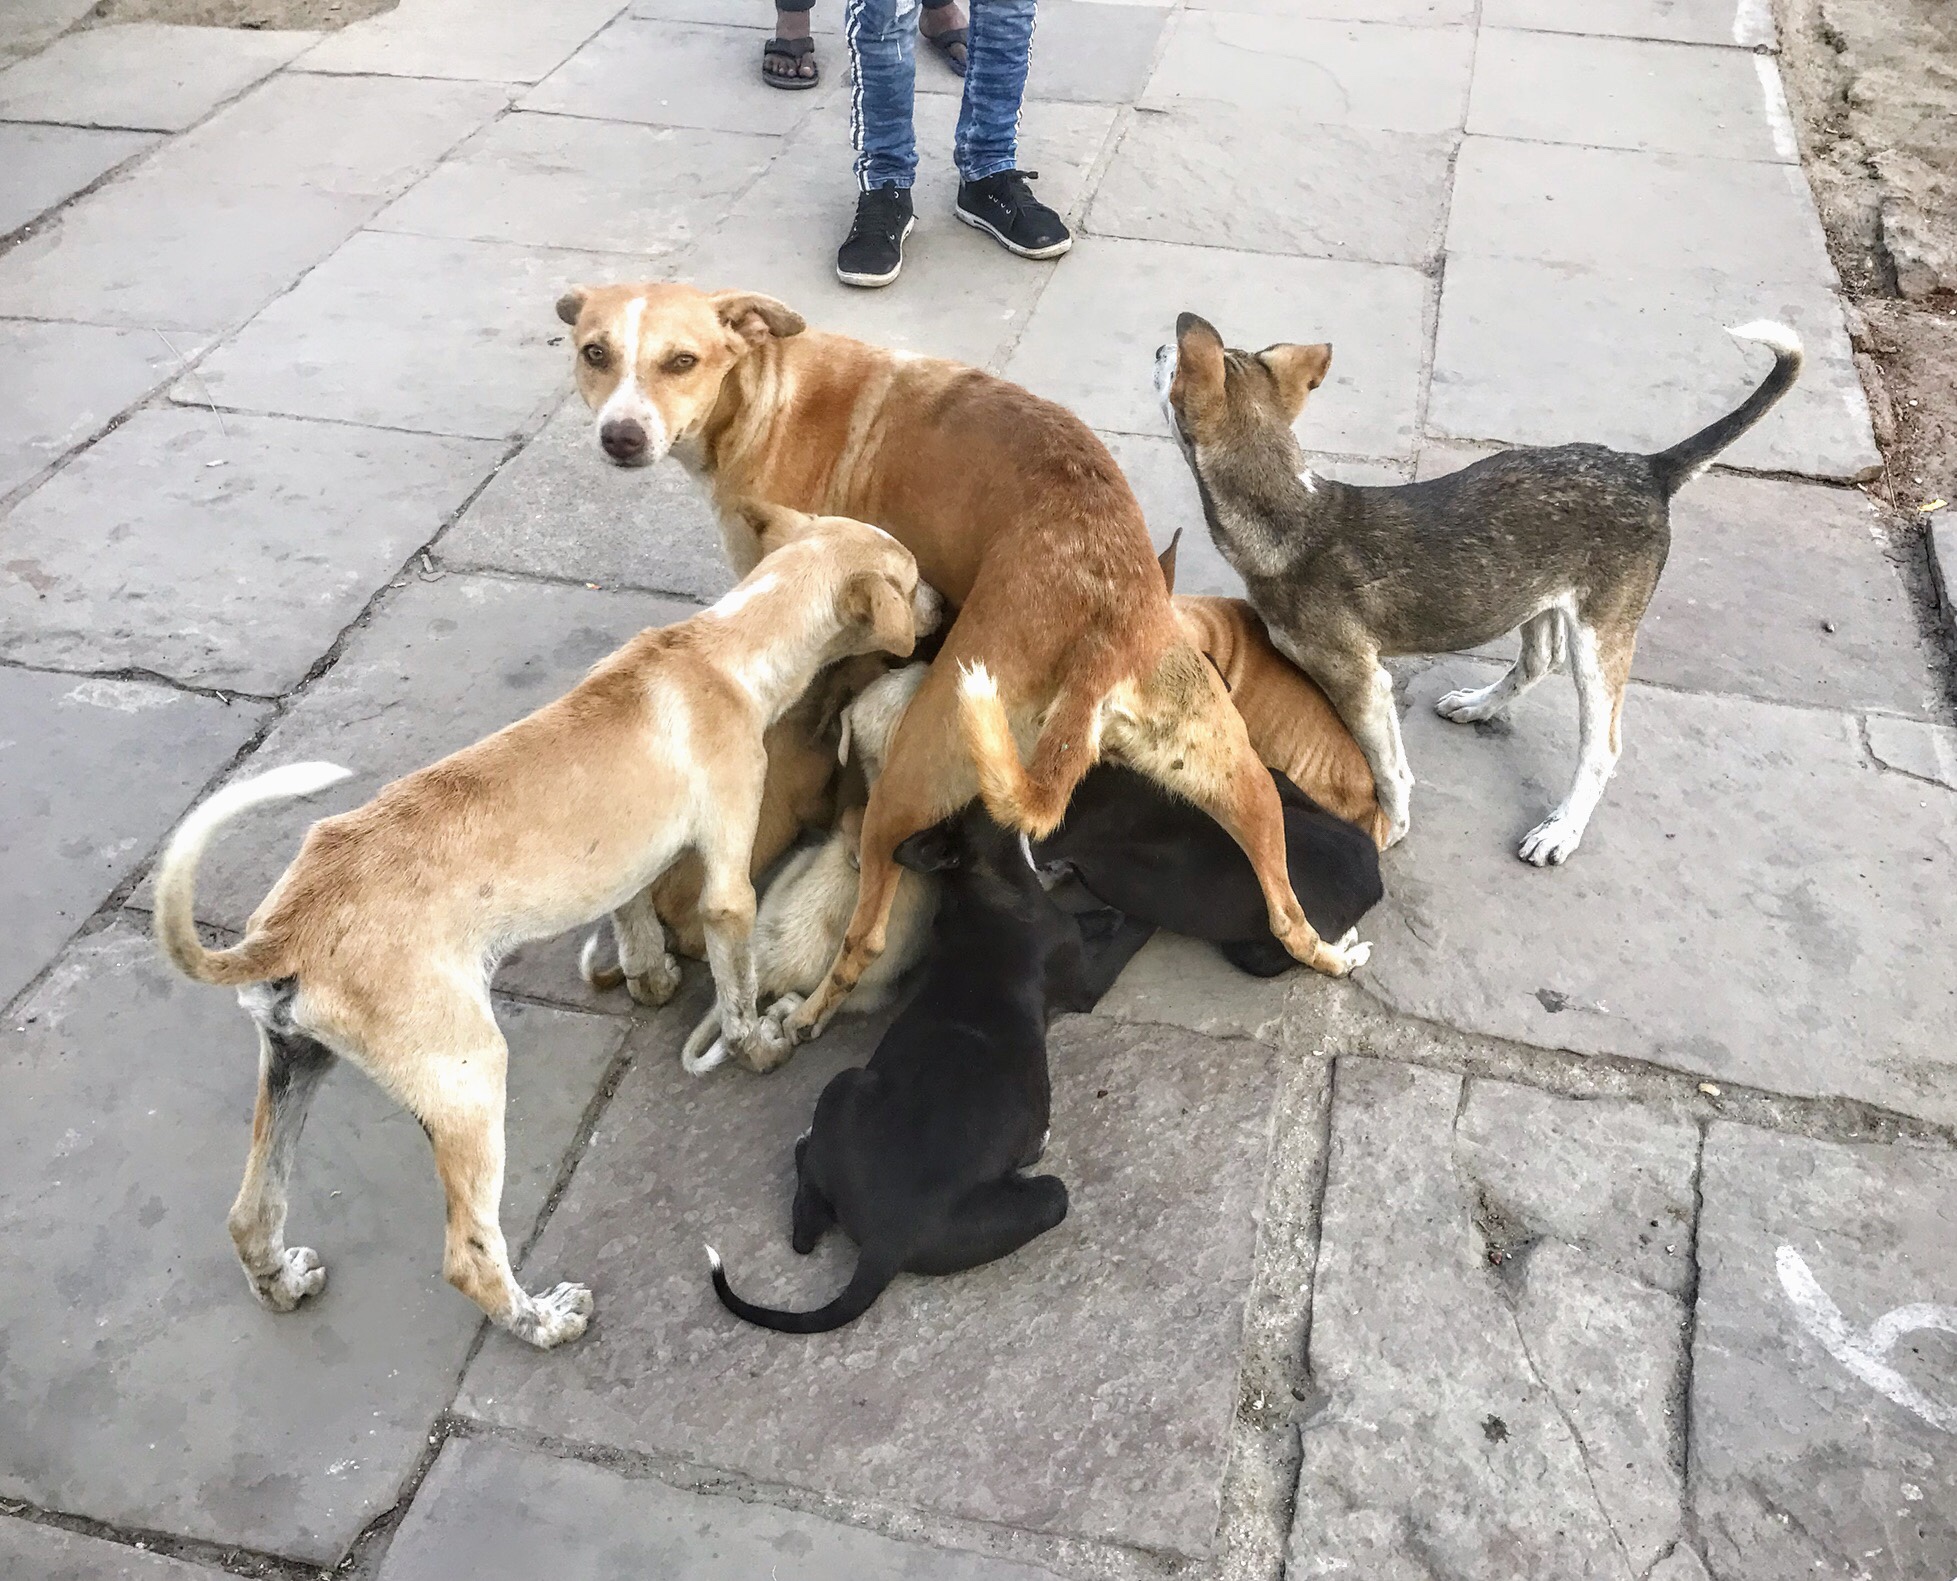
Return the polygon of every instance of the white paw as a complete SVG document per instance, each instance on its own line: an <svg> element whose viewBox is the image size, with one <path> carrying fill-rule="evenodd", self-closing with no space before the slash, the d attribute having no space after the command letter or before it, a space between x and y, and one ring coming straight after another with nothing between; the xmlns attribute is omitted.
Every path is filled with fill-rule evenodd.
<svg viewBox="0 0 1957 1581"><path fill-rule="evenodd" d="M1410 830L1410 817L1404 813L1396 818L1389 816L1385 847L1390 849L1404 839Z"/></svg>
<svg viewBox="0 0 1957 1581"><path fill-rule="evenodd" d="M566 1282L530 1299L527 1311L520 1315L512 1327L519 1337L540 1349L550 1349L578 1338L585 1332L595 1305L591 1291L583 1285Z"/></svg>
<svg viewBox="0 0 1957 1581"><path fill-rule="evenodd" d="M1436 712L1443 717L1459 723L1476 723L1492 717L1497 711L1491 700L1491 687L1457 689L1444 695L1435 703Z"/></svg>
<svg viewBox="0 0 1957 1581"><path fill-rule="evenodd" d="M291 1312L305 1297L319 1293L326 1285L326 1270L318 1254L309 1247L290 1247L283 1252L280 1266L274 1274L264 1278L251 1278L251 1286L261 1303L275 1312Z"/></svg>
<svg viewBox="0 0 1957 1581"><path fill-rule="evenodd" d="M1346 975L1366 965L1370 958L1372 944L1368 941L1360 941L1355 938L1356 928L1331 949L1342 963L1337 975Z"/></svg>
<svg viewBox="0 0 1957 1581"><path fill-rule="evenodd" d="M1560 865L1578 848L1583 834L1582 827L1559 815L1553 815L1527 834L1521 843L1518 853L1522 860L1536 866Z"/></svg>

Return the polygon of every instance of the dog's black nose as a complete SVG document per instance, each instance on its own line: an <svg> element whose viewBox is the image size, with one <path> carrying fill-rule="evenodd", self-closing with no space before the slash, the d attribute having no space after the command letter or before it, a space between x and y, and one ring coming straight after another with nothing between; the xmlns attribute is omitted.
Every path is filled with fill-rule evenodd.
<svg viewBox="0 0 1957 1581"><path fill-rule="evenodd" d="M632 419L618 419L605 423L601 428L599 437L601 445L606 454L615 460L625 462L634 461L641 457L647 448L647 434L642 424Z"/></svg>

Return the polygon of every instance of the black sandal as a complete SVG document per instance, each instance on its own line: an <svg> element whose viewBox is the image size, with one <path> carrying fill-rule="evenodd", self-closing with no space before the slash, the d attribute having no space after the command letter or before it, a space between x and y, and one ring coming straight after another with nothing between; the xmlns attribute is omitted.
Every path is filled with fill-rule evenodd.
<svg viewBox="0 0 1957 1581"><path fill-rule="evenodd" d="M969 52L969 27L960 27L947 30L935 35L920 32L926 43L941 54L953 71L962 78L967 74L967 59ZM955 45L965 50L965 56L954 56L951 52Z"/></svg>
<svg viewBox="0 0 1957 1581"><path fill-rule="evenodd" d="M767 63L771 57L800 63L805 57L813 57L816 43L812 37L789 39L771 37L763 43L762 81L773 87L789 90L801 90L816 87L820 80L820 65L811 58L810 63L816 68L811 75L803 76L798 73L782 73L769 71Z"/></svg>

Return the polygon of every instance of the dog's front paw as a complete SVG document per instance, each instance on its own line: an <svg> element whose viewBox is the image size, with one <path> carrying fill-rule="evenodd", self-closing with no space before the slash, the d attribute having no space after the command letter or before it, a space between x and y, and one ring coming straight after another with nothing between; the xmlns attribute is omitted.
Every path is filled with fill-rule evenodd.
<svg viewBox="0 0 1957 1581"><path fill-rule="evenodd" d="M305 1297L317 1294L325 1287L327 1275L321 1259L312 1248L291 1246L283 1251L278 1269L266 1276L248 1276L255 1296L266 1308L279 1313L291 1312Z"/></svg>
<svg viewBox="0 0 1957 1581"><path fill-rule="evenodd" d="M734 1045L734 1053L747 1068L757 1073L768 1073L787 1061L799 1040L793 1031L792 1014L802 1003L800 997L792 995L776 1002L757 1022L752 1032Z"/></svg>
<svg viewBox="0 0 1957 1581"><path fill-rule="evenodd" d="M680 962L669 952L645 970L626 978L626 985L633 1000L639 1004L654 1008L662 1007L672 999L681 985L682 975Z"/></svg>
<svg viewBox="0 0 1957 1581"><path fill-rule="evenodd" d="M1448 692L1438 699L1434 706L1439 715L1454 722L1466 724L1480 722L1493 717L1499 711L1493 700L1497 689L1494 685L1477 688L1464 688Z"/></svg>
<svg viewBox="0 0 1957 1581"><path fill-rule="evenodd" d="M1371 942L1357 939L1355 928L1337 943L1326 947L1328 952L1338 963L1331 975L1344 976L1366 965L1369 961L1372 948Z"/></svg>
<svg viewBox="0 0 1957 1581"><path fill-rule="evenodd" d="M1525 835L1517 852L1522 860L1536 866L1561 865L1578 848L1583 834L1583 827L1556 813Z"/></svg>
<svg viewBox="0 0 1957 1581"><path fill-rule="evenodd" d="M512 1318L508 1328L515 1336L540 1349L550 1349L578 1338L585 1332L596 1304L589 1287L565 1281L548 1291L527 1299L526 1304Z"/></svg>

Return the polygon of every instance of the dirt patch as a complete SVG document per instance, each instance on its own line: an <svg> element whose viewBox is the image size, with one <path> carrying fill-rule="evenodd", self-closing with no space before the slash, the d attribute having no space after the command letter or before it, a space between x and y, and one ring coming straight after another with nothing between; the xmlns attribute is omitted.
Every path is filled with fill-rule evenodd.
<svg viewBox="0 0 1957 1581"><path fill-rule="evenodd" d="M355 21L395 9L400 0L100 0L81 23L82 27L135 22L146 22L266 30L334 31Z"/></svg>

